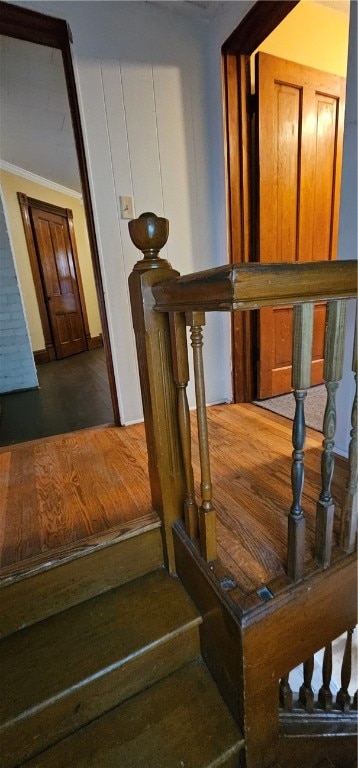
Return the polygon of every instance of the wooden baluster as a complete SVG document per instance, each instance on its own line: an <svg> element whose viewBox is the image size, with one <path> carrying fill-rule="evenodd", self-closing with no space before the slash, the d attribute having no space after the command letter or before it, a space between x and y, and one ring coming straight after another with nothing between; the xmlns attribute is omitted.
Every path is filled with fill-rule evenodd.
<svg viewBox="0 0 358 768"><path fill-rule="evenodd" d="M356 325L352 368L355 374L355 395L352 410L351 422L352 428L350 433L349 456L349 475L343 500L341 517L340 546L343 551L347 553L352 552L355 547L358 517L357 489L358 473L357 450L357 404L358 400L357 395L357 322Z"/></svg>
<svg viewBox="0 0 358 768"><path fill-rule="evenodd" d="M201 555L208 561L216 560L216 515L212 503L212 491L210 467L208 435L206 407L204 373L202 352L203 342L202 328L205 324L205 314L201 312L193 312L187 314L186 321L190 328L194 366L198 432L199 448L201 471L201 487L202 503L198 512Z"/></svg>
<svg viewBox="0 0 358 768"><path fill-rule="evenodd" d="M176 312L169 315L172 349L173 373L178 392L178 417L186 483L186 492L184 504L184 515L186 532L191 539L198 538L198 513L196 504L191 453L191 440L190 417L187 395L187 387L189 379L189 373L185 315Z"/></svg>
<svg viewBox="0 0 358 768"><path fill-rule="evenodd" d="M329 302L327 309L327 319L325 345L324 377L327 394L327 400L323 424L323 449L321 459L321 467L322 487L317 507L315 546L315 559L325 568L330 564L332 543L334 511L335 507L331 493L331 485L334 468L334 439L336 428L336 405L335 398L337 389L343 373L344 335L346 316L346 301Z"/></svg>
<svg viewBox="0 0 358 768"><path fill-rule="evenodd" d="M350 629L347 633L345 648L342 662L341 675L341 688L337 694L336 701L340 709L344 712L348 712L349 710L351 698L349 694L348 689L350 683L351 675L352 644L352 638L354 629Z"/></svg>
<svg viewBox="0 0 358 768"><path fill-rule="evenodd" d="M358 709L358 690L356 690L353 699L352 707L355 711L356 710Z"/></svg>
<svg viewBox="0 0 358 768"><path fill-rule="evenodd" d="M279 688L279 701L285 712L289 712L292 711L293 705L293 697L291 688L289 684L289 673L280 679Z"/></svg>
<svg viewBox="0 0 358 768"><path fill-rule="evenodd" d="M296 404L292 435L293 451L291 477L293 500L288 519L288 557L287 564L288 576L296 581L302 578L304 565L305 539L305 520L301 502L304 480L304 455L305 433L304 403L311 380L312 343L313 329L313 304L308 304L294 306L293 356L292 373L292 382Z"/></svg>
<svg viewBox="0 0 358 768"><path fill-rule="evenodd" d="M311 684L314 668L314 656L312 656L304 662L303 669L303 676L304 680L303 684L300 689L299 694L299 700L304 706L306 711L311 714L314 710L314 695Z"/></svg>
<svg viewBox="0 0 358 768"><path fill-rule="evenodd" d="M332 674L332 643L329 643L326 647L324 652L322 674L322 678L323 684L319 691L318 696L318 700L322 707L326 711L331 711L332 707L332 701L333 699L330 687L331 680Z"/></svg>

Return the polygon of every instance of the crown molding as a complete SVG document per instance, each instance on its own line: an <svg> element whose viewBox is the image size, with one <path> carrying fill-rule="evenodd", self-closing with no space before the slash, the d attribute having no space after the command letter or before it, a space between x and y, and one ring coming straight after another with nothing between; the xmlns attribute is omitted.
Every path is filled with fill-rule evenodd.
<svg viewBox="0 0 358 768"><path fill-rule="evenodd" d="M68 196L82 201L82 194L74 190L68 188L50 180L44 178L38 175L7 162L0 158L0 169L8 172L20 177L39 184Z"/></svg>

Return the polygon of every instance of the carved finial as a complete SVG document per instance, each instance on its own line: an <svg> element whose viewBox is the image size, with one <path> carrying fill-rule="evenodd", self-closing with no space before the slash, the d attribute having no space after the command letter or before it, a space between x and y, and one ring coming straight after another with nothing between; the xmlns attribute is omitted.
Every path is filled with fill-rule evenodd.
<svg viewBox="0 0 358 768"><path fill-rule="evenodd" d="M153 213L148 212L144 212L136 219L131 220L128 225L131 239L133 243L144 254L144 261L139 262L135 267L144 269L150 267L163 266L163 262L168 263L159 257L159 251L163 248L167 241L169 233L169 223L167 219L158 217Z"/></svg>

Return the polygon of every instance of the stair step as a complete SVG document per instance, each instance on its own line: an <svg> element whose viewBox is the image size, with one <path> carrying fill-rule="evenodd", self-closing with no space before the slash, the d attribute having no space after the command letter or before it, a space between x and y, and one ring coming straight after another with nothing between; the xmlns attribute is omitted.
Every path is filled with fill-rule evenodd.
<svg viewBox="0 0 358 768"><path fill-rule="evenodd" d="M0 641L1 695L0 706L0 768L11 768L38 753L195 658L200 653L199 638L199 626L201 618L178 580L170 577L163 568L49 618Z"/></svg>
<svg viewBox="0 0 358 768"><path fill-rule="evenodd" d="M43 556L28 564L21 573L19 565L4 578L3 573L0 582L0 638L69 608L104 592L155 570L163 565L163 557L160 526L160 522L155 512L147 516L107 532L101 536L97 535L52 553L50 558Z"/></svg>
<svg viewBox="0 0 358 768"><path fill-rule="evenodd" d="M238 728L223 701L204 664L197 660L191 663L75 733L26 764L26 768L214 768L221 766L235 768L238 764L238 754L244 743Z"/></svg>

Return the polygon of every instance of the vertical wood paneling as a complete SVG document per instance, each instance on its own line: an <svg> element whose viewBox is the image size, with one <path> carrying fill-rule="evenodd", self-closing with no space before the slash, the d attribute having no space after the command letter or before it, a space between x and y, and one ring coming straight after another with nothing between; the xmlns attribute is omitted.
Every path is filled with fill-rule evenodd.
<svg viewBox="0 0 358 768"><path fill-rule="evenodd" d="M128 144L133 185L137 214L147 211L152 211L159 216L165 215L164 211L158 140L154 98L152 66L150 64L130 63L122 62L121 67L125 116L128 134Z"/></svg>
<svg viewBox="0 0 358 768"><path fill-rule="evenodd" d="M86 137L88 142L89 168L93 183L92 191L95 216L97 216L99 248L103 266L104 284L112 348L113 359L119 396L119 408L125 422L141 418L141 406L135 350L128 298L127 279L124 268L123 250L121 240L116 191L111 151L112 149L107 119L108 93L106 101L103 85L100 61L89 61L80 71L80 89L88 118L86 122Z"/></svg>

